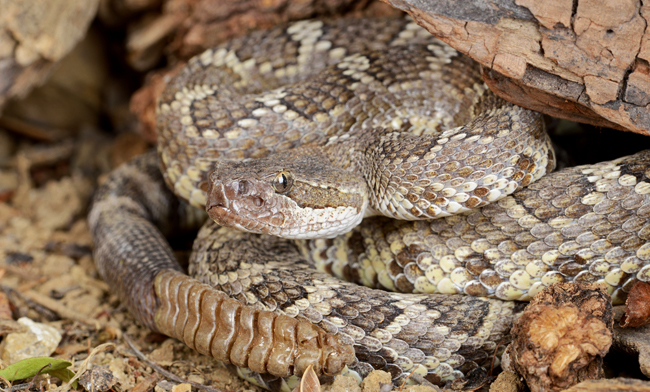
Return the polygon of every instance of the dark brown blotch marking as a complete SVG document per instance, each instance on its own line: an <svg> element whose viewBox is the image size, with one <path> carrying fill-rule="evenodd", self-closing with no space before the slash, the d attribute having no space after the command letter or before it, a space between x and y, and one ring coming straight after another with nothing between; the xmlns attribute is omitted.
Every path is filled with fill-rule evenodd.
<svg viewBox="0 0 650 392"><path fill-rule="evenodd" d="M480 198L481 197L483 197L488 194L490 190L488 188L484 187L480 187L478 188L477 188L473 191L474 195Z"/></svg>

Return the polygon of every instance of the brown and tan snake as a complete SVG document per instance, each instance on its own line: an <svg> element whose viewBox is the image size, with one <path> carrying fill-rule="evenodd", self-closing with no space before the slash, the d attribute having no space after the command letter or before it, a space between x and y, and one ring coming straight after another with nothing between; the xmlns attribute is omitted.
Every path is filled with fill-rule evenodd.
<svg viewBox="0 0 650 392"><path fill-rule="evenodd" d="M96 195L88 218L96 242L95 257L99 271L144 325L179 339L200 352L268 376L266 386L277 387L281 377L301 374L311 363L321 375L343 371L363 377L374 369L387 370L397 384L413 372L435 383L479 378L510 326L518 305L505 300L526 300L555 281L605 282L615 301L621 301L635 280L650 281L650 224L650 151L591 166L576 167L552 173L553 155L539 115L500 100L483 85L477 66L406 19L344 19L332 21L303 21L242 37L195 57L168 85L158 104L158 155L148 154L114 171ZM246 233L209 222L199 231L187 276L181 271L163 234L198 226L205 216L197 209L208 202L208 213L222 225L294 238L328 237L294 242L272 236Z"/></svg>

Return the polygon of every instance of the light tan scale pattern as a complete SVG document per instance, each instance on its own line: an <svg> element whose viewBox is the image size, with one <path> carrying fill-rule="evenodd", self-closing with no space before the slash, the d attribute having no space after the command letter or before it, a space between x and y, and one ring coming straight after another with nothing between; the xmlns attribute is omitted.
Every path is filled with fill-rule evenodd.
<svg viewBox="0 0 650 392"><path fill-rule="evenodd" d="M540 177L554 166L554 157L539 114L506 103L487 90L481 79L477 65L406 20L391 19L383 20L349 19L324 23L320 21L304 22L244 37L192 59L186 68L170 82L161 98L158 110L159 151L166 181L177 195L200 207L206 203L206 175L217 161L257 158L305 144L324 146L332 163L365 175L371 189L370 206L375 212L402 219L427 219L465 211L502 197ZM353 32L359 34L344 46L339 42Z"/></svg>
<svg viewBox="0 0 650 392"><path fill-rule="evenodd" d="M572 281L605 283L616 304L624 302L627 292L637 280L650 283L650 150L635 155L600 164L571 168L550 174L523 190L471 213L425 222L409 222L389 220L366 220L353 232L332 240L315 240L303 246L304 252L311 257L320 269L368 286L404 292L427 293L459 293L510 300L530 300L536 293L556 282Z"/></svg>
<svg viewBox="0 0 650 392"><path fill-rule="evenodd" d="M436 140L421 135L407 137L403 134L391 133L372 143L366 151L360 170L364 171L370 187L370 205L384 215L406 220L431 219L469 211L500 199L531 183L552 170L555 161L540 118L537 114L521 108L505 105L494 109L465 126L444 132Z"/></svg>
<svg viewBox="0 0 650 392"><path fill-rule="evenodd" d="M515 303L467 296L427 295L392 293L359 286L317 271L302 258L297 248L288 240L272 236L261 236L218 226L211 221L200 231L195 243L189 269L190 274L205 283L218 288L233 298L260 309L272 311L309 321L337 337L343 344L354 345L356 359L348 365L347 373L362 378L376 368L390 373L395 384L400 385L412 371L441 386L447 381L465 377L473 370L480 370L478 366L489 367L492 357L500 342L507 340L507 332L514 317ZM277 390L276 384L267 384L271 390Z"/></svg>
<svg viewBox="0 0 650 392"><path fill-rule="evenodd" d="M336 20L325 24L321 21L304 21L267 31L255 32L205 52L189 61L188 65L168 85L161 97L157 109L159 145L165 179L176 194L198 206L205 205L205 177L216 160L253 158L265 156L273 152L286 150L300 144L313 143L346 131L352 124L345 109L351 95L346 87L348 77L331 79L311 88L306 88L290 93L280 87L316 74L329 65L339 63L347 54L388 48L391 44L405 41L398 34L404 30L414 31L411 41L430 42L437 47L441 45L424 30L405 20L388 19L382 20L358 19L351 23L347 20ZM437 49L439 53L447 55L444 51Z"/></svg>

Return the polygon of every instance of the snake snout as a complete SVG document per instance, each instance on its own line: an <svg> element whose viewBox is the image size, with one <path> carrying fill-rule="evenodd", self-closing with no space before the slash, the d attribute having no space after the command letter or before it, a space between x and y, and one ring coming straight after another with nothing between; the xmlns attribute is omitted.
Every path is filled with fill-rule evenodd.
<svg viewBox="0 0 650 392"><path fill-rule="evenodd" d="M207 190L208 196L206 204L206 211L210 212L212 210L219 207L226 208L230 205L225 195L224 188L222 184L215 185L212 183L210 183Z"/></svg>
<svg viewBox="0 0 650 392"><path fill-rule="evenodd" d="M239 211L242 207L247 210L257 210L262 208L266 205L265 198L261 192L257 191L254 184L247 180L236 180L225 184L212 182L208 188L208 199L206 205L206 210L215 214L223 214L227 210Z"/></svg>

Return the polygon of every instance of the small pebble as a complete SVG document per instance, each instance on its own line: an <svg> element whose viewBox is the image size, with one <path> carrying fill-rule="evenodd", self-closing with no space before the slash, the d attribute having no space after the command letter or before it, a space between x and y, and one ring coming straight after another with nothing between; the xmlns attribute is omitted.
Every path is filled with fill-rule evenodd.
<svg viewBox="0 0 650 392"><path fill-rule="evenodd" d="M191 385L187 383L181 383L183 384L174 385L176 386L172 387L171 392L190 392L191 390Z"/></svg>
<svg viewBox="0 0 650 392"><path fill-rule="evenodd" d="M98 392L103 392L109 390L117 381L110 370L107 368L99 366L93 366L92 368L85 372L83 374L80 378L79 382L87 391Z"/></svg>
<svg viewBox="0 0 650 392"><path fill-rule="evenodd" d="M54 327L40 323L35 322L28 318L24 317L17 320L18 323L28 328L27 332L16 332L8 334L0 347L0 357L4 363L11 364L27 358L43 356L48 356L54 352L62 338L60 332Z"/></svg>

